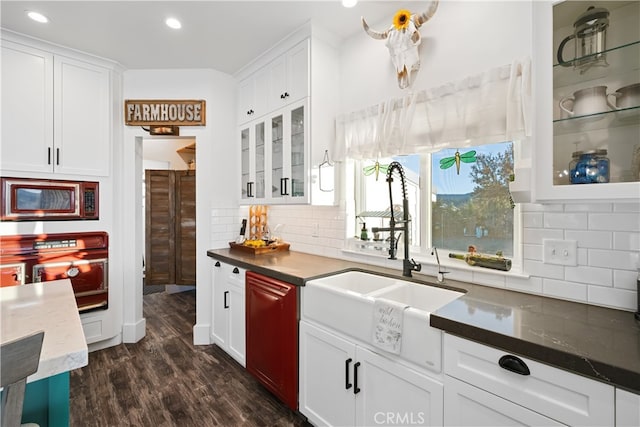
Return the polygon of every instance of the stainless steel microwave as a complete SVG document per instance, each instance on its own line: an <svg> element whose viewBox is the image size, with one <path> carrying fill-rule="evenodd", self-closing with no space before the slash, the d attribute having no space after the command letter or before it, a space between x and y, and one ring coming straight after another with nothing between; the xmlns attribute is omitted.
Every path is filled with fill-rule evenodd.
<svg viewBox="0 0 640 427"><path fill-rule="evenodd" d="M99 220L98 202L99 198L99 183L91 181L77 181L1 177L1 221L80 220Z"/></svg>

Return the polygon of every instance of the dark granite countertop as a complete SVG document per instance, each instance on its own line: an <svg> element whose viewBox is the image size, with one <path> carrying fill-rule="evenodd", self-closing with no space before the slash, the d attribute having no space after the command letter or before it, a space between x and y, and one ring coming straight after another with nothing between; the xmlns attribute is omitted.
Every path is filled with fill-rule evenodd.
<svg viewBox="0 0 640 427"><path fill-rule="evenodd" d="M623 311L495 288L447 280L447 286L466 291L465 295L431 314L431 325L446 332L511 352L640 394L640 324L635 320L632 312ZM355 262L306 254L293 251L260 255L254 255L228 249L217 249L206 252L210 257L301 286L309 280L347 270L364 270L399 276L399 271ZM416 274L414 281L433 284L433 277Z"/></svg>

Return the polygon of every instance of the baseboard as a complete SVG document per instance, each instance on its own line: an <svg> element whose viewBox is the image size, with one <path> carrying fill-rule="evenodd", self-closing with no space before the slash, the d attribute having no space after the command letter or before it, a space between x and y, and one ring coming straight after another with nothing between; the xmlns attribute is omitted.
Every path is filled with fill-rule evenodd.
<svg viewBox="0 0 640 427"><path fill-rule="evenodd" d="M134 324L128 323L123 324L122 335L122 341L125 343L135 343L141 340L145 336L146 332L146 320L144 317Z"/></svg>
<svg viewBox="0 0 640 427"><path fill-rule="evenodd" d="M88 351L91 352L111 347L118 345L122 343L122 335L118 334L112 338L88 344Z"/></svg>
<svg viewBox="0 0 640 427"><path fill-rule="evenodd" d="M193 339L194 345L207 345L212 344L211 336L210 331L210 324L196 324L193 328Z"/></svg>

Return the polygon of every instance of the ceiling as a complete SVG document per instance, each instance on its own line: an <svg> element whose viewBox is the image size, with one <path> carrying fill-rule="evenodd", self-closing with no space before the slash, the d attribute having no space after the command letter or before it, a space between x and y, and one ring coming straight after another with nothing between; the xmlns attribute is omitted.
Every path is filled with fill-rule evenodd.
<svg viewBox="0 0 640 427"><path fill-rule="evenodd" d="M411 2L361 0L354 8L343 8L339 0L309 1L223 1L213 0L191 1L54 1L2 0L0 4L1 27L115 61L128 69L210 68L230 74L234 74L279 41L310 20L332 32L342 39L360 32L364 35L360 21L361 14L371 24L389 21L397 9ZM25 10L37 11L49 17L50 22L46 24L37 23L26 16ZM169 15L182 21L182 30L172 30L163 23Z"/></svg>

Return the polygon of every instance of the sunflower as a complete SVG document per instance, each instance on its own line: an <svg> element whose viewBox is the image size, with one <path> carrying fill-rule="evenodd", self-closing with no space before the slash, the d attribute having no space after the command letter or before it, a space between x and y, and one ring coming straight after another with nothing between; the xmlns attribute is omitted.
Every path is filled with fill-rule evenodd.
<svg viewBox="0 0 640 427"><path fill-rule="evenodd" d="M400 9L395 14L393 19L393 23L394 27L398 30L402 30L407 28L409 24L411 15L411 11L404 9Z"/></svg>

